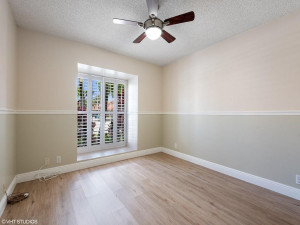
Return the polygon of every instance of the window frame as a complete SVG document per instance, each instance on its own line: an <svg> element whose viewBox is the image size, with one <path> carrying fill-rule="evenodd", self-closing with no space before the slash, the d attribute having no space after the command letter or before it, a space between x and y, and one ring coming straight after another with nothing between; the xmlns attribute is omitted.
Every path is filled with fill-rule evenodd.
<svg viewBox="0 0 300 225"><path fill-rule="evenodd" d="M114 148L127 147L127 117L128 119L127 112L128 90L127 80L125 80L96 75L84 73L78 73L76 80L79 78L88 79L87 102L87 111L77 111L77 118L79 114L87 114L87 146L81 147L77 147L77 154L105 150ZM101 81L101 111L92 110L92 84L93 80ZM100 144L96 145L92 145L92 117L95 113L100 115ZM106 91L105 86L106 82L110 82L114 83L114 91L113 89L114 97L114 103L113 101L114 111L106 111L105 106L105 99ZM113 114L113 143L105 144L105 114ZM117 142L117 135L118 115L123 113L124 117L124 141ZM118 112L118 84L124 84L124 112ZM76 83L76 90L77 88L77 81Z"/></svg>

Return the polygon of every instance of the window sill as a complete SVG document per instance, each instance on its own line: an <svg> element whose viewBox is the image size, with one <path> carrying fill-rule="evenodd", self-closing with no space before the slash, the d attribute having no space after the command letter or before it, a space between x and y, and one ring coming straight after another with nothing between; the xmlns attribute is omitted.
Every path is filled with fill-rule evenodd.
<svg viewBox="0 0 300 225"><path fill-rule="evenodd" d="M104 150L91 152L85 153L81 153L77 154L77 161L81 161L93 159L105 157L115 155L124 153L134 151L136 150L128 147L123 147L121 148L110 149Z"/></svg>

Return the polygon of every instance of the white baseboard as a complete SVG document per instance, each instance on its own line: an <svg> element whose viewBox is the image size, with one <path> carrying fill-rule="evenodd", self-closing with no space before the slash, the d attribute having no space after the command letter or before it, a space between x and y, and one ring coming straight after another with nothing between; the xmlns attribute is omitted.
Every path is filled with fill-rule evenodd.
<svg viewBox="0 0 300 225"><path fill-rule="evenodd" d="M270 180L250 174L221 165L192 156L166 148L162 148L162 152L193 163L210 169L230 176L247 182L273 191L290 197L295 199L300 200L300 189L295 188L287 185Z"/></svg>
<svg viewBox="0 0 300 225"><path fill-rule="evenodd" d="M92 167L106 164L123 160L137 157L152 154L159 152L161 152L161 148L160 147L158 148L152 148L150 149L133 151L105 157L75 163L62 166L45 169L41 170L42 171L35 171L19 174L15 177L17 177L17 183L25 182L28 181L35 180L37 175L40 173L65 173Z"/></svg>
<svg viewBox="0 0 300 225"><path fill-rule="evenodd" d="M7 197L8 196L4 195L1 200L0 203L0 217L1 217L4 211L7 204ZM12 194L17 183L17 181L16 176L15 176L9 186L6 191L8 195Z"/></svg>

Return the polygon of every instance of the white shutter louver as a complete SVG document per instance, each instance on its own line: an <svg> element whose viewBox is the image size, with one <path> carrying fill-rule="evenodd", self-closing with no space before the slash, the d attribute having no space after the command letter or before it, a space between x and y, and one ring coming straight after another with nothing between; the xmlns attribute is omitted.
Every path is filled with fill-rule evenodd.
<svg viewBox="0 0 300 225"><path fill-rule="evenodd" d="M87 114L78 114L77 117L77 147L86 147L87 145Z"/></svg>
<svg viewBox="0 0 300 225"><path fill-rule="evenodd" d="M92 130L91 139L92 137L91 144L94 145L99 145L101 140L101 118L100 114L92 114L92 120L91 122L92 124L91 128L92 126Z"/></svg>
<svg viewBox="0 0 300 225"><path fill-rule="evenodd" d="M100 111L101 109L101 81L96 80L92 80L92 111Z"/></svg>
<svg viewBox="0 0 300 225"><path fill-rule="evenodd" d="M87 101L88 83L88 79L84 78L78 78L77 81L77 110L80 111L87 111Z"/></svg>
<svg viewBox="0 0 300 225"><path fill-rule="evenodd" d="M123 84L118 84L118 112L124 112L125 108L125 85Z"/></svg>
<svg viewBox="0 0 300 225"><path fill-rule="evenodd" d="M87 130L88 124L86 110L87 112L87 108L88 88L88 79L84 78L78 78L77 81L77 109L79 113L77 116L77 147L85 147L88 145L87 140L87 135L88 137ZM80 114L83 113L85 114Z"/></svg>
<svg viewBox="0 0 300 225"><path fill-rule="evenodd" d="M125 140L125 125L124 114L118 114L117 125L117 142L121 142Z"/></svg>
<svg viewBox="0 0 300 225"><path fill-rule="evenodd" d="M110 82L105 82L105 110L108 111L113 111L114 109L114 83Z"/></svg>
<svg viewBox="0 0 300 225"><path fill-rule="evenodd" d="M106 145L108 143L113 143L113 132L114 134L113 129L113 114L106 114L105 117L105 141Z"/></svg>

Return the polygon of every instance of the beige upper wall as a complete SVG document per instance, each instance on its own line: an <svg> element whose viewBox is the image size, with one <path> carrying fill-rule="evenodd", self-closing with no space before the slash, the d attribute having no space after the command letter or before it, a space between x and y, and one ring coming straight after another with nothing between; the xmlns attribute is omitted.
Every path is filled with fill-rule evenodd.
<svg viewBox="0 0 300 225"><path fill-rule="evenodd" d="M24 29L18 29L18 109L27 110L76 110L75 93L75 79L77 72L77 62L132 74L139 75L139 111L158 112L162 110L166 112L185 112L194 113L206 111L275 111L300 110L300 104L299 100L300 92L298 85L300 81L300 63L296 60L300 58L300 11L219 43L204 50L186 57L163 68L131 58L106 51L98 48ZM163 87L162 89L161 76L163 69ZM161 96L163 91L163 105Z"/></svg>
<svg viewBox="0 0 300 225"><path fill-rule="evenodd" d="M300 60L300 11L294 13L219 43L204 50L193 54L164 67L163 74L163 111L168 112L197 113L207 111L277 111L300 110Z"/></svg>
<svg viewBox="0 0 300 225"><path fill-rule="evenodd" d="M112 53L95 47L32 31L18 28L18 109L23 110L76 110L76 87L77 63L81 63L89 65L118 71L139 76L139 111L154 112L161 111L162 105L161 94L162 76L162 68L158 66L133 59L125 56Z"/></svg>
<svg viewBox="0 0 300 225"><path fill-rule="evenodd" d="M9 6L7 0L1 0L0 3L0 81L1 79L0 86L0 109L15 109L16 105L16 90L15 86L16 80L15 70L16 56L15 52L16 50L16 26Z"/></svg>

